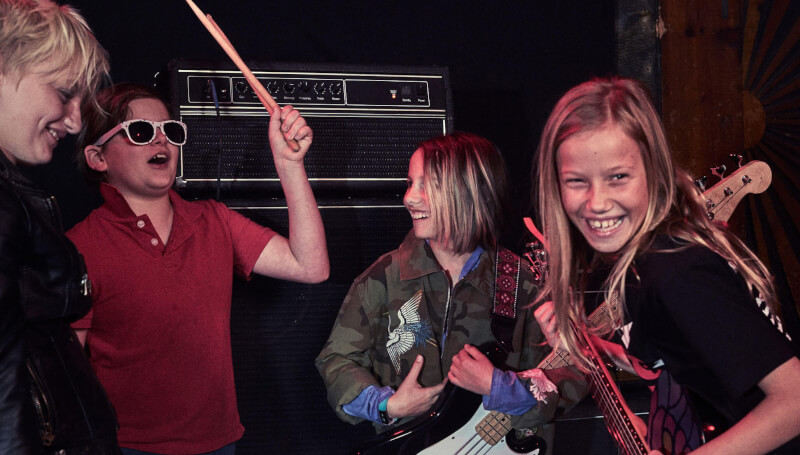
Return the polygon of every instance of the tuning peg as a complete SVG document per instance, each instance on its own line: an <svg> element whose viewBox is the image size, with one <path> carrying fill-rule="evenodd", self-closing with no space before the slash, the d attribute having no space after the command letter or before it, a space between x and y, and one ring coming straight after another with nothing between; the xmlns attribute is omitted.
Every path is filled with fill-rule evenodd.
<svg viewBox="0 0 800 455"><path fill-rule="evenodd" d="M695 185L699 188L701 192L704 192L706 188L706 184L708 179L707 175L702 177L694 181Z"/></svg>
<svg viewBox="0 0 800 455"><path fill-rule="evenodd" d="M538 283L543 284L546 279L547 273L547 254L541 242L535 241L526 244L526 250L524 255L530 262L529 268L533 273L534 280Z"/></svg>
<svg viewBox="0 0 800 455"><path fill-rule="evenodd" d="M724 174L726 170L727 169L725 165L721 165L710 169L711 173L716 176L720 179L724 179Z"/></svg>
<svg viewBox="0 0 800 455"><path fill-rule="evenodd" d="M729 154L730 158L737 162L737 167L740 168L742 167L743 159L744 159L742 155L738 154Z"/></svg>

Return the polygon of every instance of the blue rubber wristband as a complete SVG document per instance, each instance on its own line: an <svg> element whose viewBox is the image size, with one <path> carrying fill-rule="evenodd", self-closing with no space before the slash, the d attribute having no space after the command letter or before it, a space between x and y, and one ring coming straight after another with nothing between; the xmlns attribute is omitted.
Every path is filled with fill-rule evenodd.
<svg viewBox="0 0 800 455"><path fill-rule="evenodd" d="M380 419L382 424L387 425L393 421L388 417L387 410L388 398L384 399L378 406L378 411Z"/></svg>

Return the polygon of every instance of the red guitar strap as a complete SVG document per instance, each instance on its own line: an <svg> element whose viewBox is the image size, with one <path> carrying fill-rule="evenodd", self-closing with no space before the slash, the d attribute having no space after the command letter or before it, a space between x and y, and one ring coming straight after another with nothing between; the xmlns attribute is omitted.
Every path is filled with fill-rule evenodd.
<svg viewBox="0 0 800 455"><path fill-rule="evenodd" d="M517 302L521 261L519 256L498 245L496 257L495 278L495 286L491 325L494 336L507 352L513 351L512 344L513 332L517 315Z"/></svg>

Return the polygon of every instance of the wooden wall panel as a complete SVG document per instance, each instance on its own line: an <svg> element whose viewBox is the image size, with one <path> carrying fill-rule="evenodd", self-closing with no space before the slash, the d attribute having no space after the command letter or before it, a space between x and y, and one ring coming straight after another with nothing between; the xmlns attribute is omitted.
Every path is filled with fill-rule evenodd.
<svg viewBox="0 0 800 455"><path fill-rule="evenodd" d="M800 219L800 1L790 0L661 0L662 109L665 126L677 160L698 177L709 174L708 167L720 164L736 166L727 156L731 154L743 155L746 161L758 159L769 163L773 173L772 185L766 193L747 197L731 218L731 228L751 245L774 274L786 323L796 341L800 341ZM709 185L716 181L710 176Z"/></svg>
<svg viewBox="0 0 800 455"><path fill-rule="evenodd" d="M735 7L735 2L690 0L661 1L661 16L665 30L662 39L662 106L664 122L677 160L697 176L707 173L708 168L722 163L729 153L741 153L743 136L742 113L741 66L739 43L739 36L741 28L739 11Z"/></svg>

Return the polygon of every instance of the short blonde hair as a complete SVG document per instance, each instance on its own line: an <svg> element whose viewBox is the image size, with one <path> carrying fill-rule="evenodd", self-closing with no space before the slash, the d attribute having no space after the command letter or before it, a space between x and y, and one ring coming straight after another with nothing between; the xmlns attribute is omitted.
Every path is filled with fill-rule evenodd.
<svg viewBox="0 0 800 455"><path fill-rule="evenodd" d="M46 65L47 74L67 73L72 79L71 89L74 94L92 98L94 94L108 77L109 66L107 53L98 42L85 20L75 9L67 5L59 6L49 3L40 4L31 0L0 0L0 75L23 78L35 66Z"/></svg>
<svg viewBox="0 0 800 455"><path fill-rule="evenodd" d="M457 254L473 252L478 246L493 249L497 244L497 236L502 224L507 203L508 184L504 161L496 146L488 140L473 134L460 132L434 138L423 142L419 147L422 151L426 182L425 189L432 210L434 223L439 238L446 247Z"/></svg>

